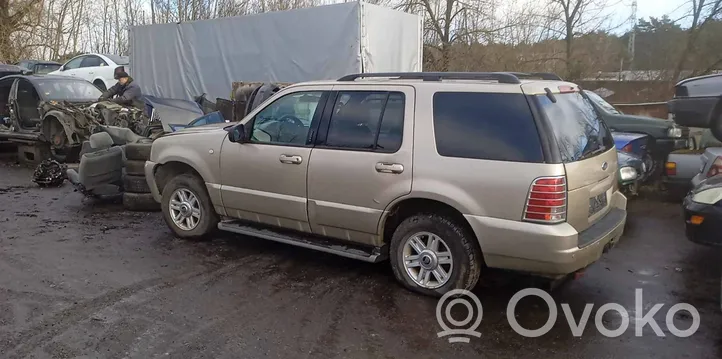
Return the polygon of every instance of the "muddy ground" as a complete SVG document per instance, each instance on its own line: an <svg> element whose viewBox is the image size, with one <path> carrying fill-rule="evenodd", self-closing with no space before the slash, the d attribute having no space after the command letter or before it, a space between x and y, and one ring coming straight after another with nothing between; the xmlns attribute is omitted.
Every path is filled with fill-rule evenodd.
<svg viewBox="0 0 722 359"><path fill-rule="evenodd" d="M680 205L640 199L630 202L629 226L621 243L579 278L551 292L558 305L558 319L549 333L537 338L526 338L514 332L507 321L506 306L512 295L535 281L522 276L490 271L484 275L485 283L475 290L483 305L483 319L470 343L451 343L436 334L441 330L435 316L436 300L412 294L395 283L388 264L373 265L252 238L222 234L210 242L189 242L173 238L159 214L126 212L119 205L87 202L66 183L62 188L40 189L30 182L31 170L0 162L0 358L483 358L722 358L722 312L720 305L721 251L689 243L684 237ZM687 338L675 337L664 322L669 306L682 301L693 305L700 313L699 331ZM550 311L541 299L525 298L517 305L515 318L527 329L540 328L546 321ZM665 304L655 317L665 336L659 338L648 325L640 338L635 335L635 288L643 288L644 314L656 303ZM600 318L607 328L616 329L628 319L630 326L619 338L604 337L594 325L596 311L604 303L618 303L630 313L627 319L612 311ZM588 324L581 337L572 335L560 304L567 303L578 322L586 303L594 304ZM677 328L688 329L693 321L692 316L680 311L673 319ZM466 316L456 305L452 313L457 321Z"/></svg>

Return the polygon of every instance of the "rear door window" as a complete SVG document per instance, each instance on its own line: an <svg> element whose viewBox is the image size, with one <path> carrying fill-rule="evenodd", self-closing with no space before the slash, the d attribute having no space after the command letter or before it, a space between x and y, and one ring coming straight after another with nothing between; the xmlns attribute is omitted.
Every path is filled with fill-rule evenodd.
<svg viewBox="0 0 722 359"><path fill-rule="evenodd" d="M542 163L544 159L538 131L527 100L523 94L460 92L437 92L433 99L433 115L435 140L438 153L442 156L503 161Z"/></svg>
<svg viewBox="0 0 722 359"><path fill-rule="evenodd" d="M344 91L339 93L335 102L332 113L325 145L329 147L337 148L367 150L390 153L396 152L401 147L404 116L404 94L400 92L370 91Z"/></svg>
<svg viewBox="0 0 722 359"><path fill-rule="evenodd" d="M555 94L556 104L546 95L536 95L537 100L542 111L547 117L556 139L563 163L579 161L605 152L613 147L614 143L611 133L604 123L588 98L584 97L580 92Z"/></svg>

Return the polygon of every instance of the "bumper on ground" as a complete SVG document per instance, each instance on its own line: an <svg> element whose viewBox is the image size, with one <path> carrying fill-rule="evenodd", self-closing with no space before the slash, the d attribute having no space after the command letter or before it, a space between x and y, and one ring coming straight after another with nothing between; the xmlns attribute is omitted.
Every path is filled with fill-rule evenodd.
<svg viewBox="0 0 722 359"><path fill-rule="evenodd" d="M701 244L717 246L722 246L722 208L718 206L702 204L692 201L690 196L687 196L683 203L686 226L686 232L687 238L693 242Z"/></svg>
<svg viewBox="0 0 722 359"><path fill-rule="evenodd" d="M623 233L627 215L626 208L627 199L620 192L615 192L611 201L611 210L599 221L584 231L580 233L568 223L553 225L547 225L493 218L467 215L466 217L479 240L486 264L490 267L521 271L547 276L557 276L569 274L584 268L597 261L605 251L617 243Z"/></svg>
<svg viewBox="0 0 722 359"><path fill-rule="evenodd" d="M162 198L157 185L155 177L155 171L158 164L151 161L146 161L144 168L145 177L153 197L156 202L160 203Z"/></svg>

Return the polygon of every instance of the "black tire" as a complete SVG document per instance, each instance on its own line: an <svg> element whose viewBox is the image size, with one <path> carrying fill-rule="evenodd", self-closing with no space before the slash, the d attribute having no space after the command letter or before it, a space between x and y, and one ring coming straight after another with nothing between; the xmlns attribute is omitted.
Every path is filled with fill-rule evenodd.
<svg viewBox="0 0 722 359"><path fill-rule="evenodd" d="M151 194L147 193L137 193L123 192L123 205L127 210L134 211L157 211L161 209L160 204L155 201Z"/></svg>
<svg viewBox="0 0 722 359"><path fill-rule="evenodd" d="M126 160L124 164L125 170L126 168L126 174L128 175L139 176L144 176L145 174L144 169L146 160L138 161L140 160Z"/></svg>
<svg viewBox="0 0 722 359"><path fill-rule="evenodd" d="M418 214L405 219L396 229L393 235L390 246L390 261L393 272L397 280L408 289L426 295L439 297L452 290L457 289L472 290L479 280L483 263L482 254L475 236L463 226L450 218L435 214ZM403 263L403 248L407 239L419 232L429 232L442 238L452 255L453 265L448 281L440 287L432 289L422 287L414 282L407 272Z"/></svg>
<svg viewBox="0 0 722 359"><path fill-rule="evenodd" d="M104 92L107 90L106 86L104 82L99 80L97 80L93 83L100 91Z"/></svg>
<svg viewBox="0 0 722 359"><path fill-rule="evenodd" d="M149 160L150 156L151 148L152 143L130 143L125 145L125 153L127 160L132 160L145 161Z"/></svg>
<svg viewBox="0 0 722 359"><path fill-rule="evenodd" d="M186 173L178 175L169 181L163 189L161 205L163 216L167 225L176 236L180 238L191 239L205 239L217 229L219 219L203 181L193 174ZM186 230L179 227L175 224L171 217L170 210L170 202L173 195L177 189L186 189L192 192L198 200L201 211L201 215L198 223L192 230Z"/></svg>
<svg viewBox="0 0 722 359"><path fill-rule="evenodd" d="M149 193L151 192L147 182L145 176L125 175L123 178L123 186L125 192L136 193Z"/></svg>

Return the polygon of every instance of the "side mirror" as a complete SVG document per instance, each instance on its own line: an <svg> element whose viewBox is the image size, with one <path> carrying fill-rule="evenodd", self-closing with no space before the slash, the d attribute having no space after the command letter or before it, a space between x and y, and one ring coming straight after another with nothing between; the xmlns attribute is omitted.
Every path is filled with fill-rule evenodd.
<svg viewBox="0 0 722 359"><path fill-rule="evenodd" d="M243 124L237 124L229 129L229 139L231 142L238 143L244 143L248 141L246 134L245 127Z"/></svg>

